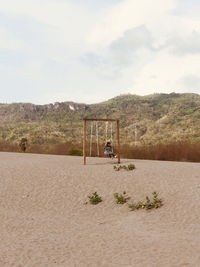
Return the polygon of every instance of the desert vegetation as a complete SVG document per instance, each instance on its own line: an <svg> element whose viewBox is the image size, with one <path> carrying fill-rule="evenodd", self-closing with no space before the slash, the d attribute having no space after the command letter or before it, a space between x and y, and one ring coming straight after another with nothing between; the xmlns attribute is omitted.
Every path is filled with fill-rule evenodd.
<svg viewBox="0 0 200 267"><path fill-rule="evenodd" d="M146 201L141 201L133 203L132 203L128 205L132 212L133 211L140 209L145 209L147 210L155 208L155 209L160 208L163 204L163 203L162 199L158 198L158 192L154 191L152 194L153 196L153 200L149 200L151 199L147 196L146 197Z"/></svg>
<svg viewBox="0 0 200 267"><path fill-rule="evenodd" d="M34 144L29 142L27 143L26 152L29 153L45 154L64 155L74 155L81 156L82 154L82 145L79 144L75 145L69 142L64 143L50 144L49 143L39 144L38 143ZM1 141L0 144L0 151L5 152L20 152L21 150L20 146L18 143L5 141Z"/></svg>
<svg viewBox="0 0 200 267"><path fill-rule="evenodd" d="M128 206L132 212L133 211L140 209L144 209L148 210L153 209L157 209L163 206L163 201L162 199L158 197L159 193L155 191L151 194L153 195L153 199L150 199L149 196L146 196L146 200L145 201L141 201L130 203L128 203ZM114 197L116 204L122 204L120 205L127 203L130 198L129 196L128 198L126 191L123 191L123 193L114 193ZM97 192L95 192L90 195L88 195L88 197L90 204L95 205L100 204L98 203L102 202L102 198L99 196ZM88 202L84 203L87 204L87 203Z"/></svg>
<svg viewBox="0 0 200 267"><path fill-rule="evenodd" d="M136 168L134 164L129 164L128 166L124 165L114 165L113 168L115 171L125 170L128 171L134 170Z"/></svg>
<svg viewBox="0 0 200 267"><path fill-rule="evenodd" d="M11 142L7 141L1 141L0 144L0 151L5 152L18 152L19 150L19 145L16 143Z"/></svg>
<svg viewBox="0 0 200 267"><path fill-rule="evenodd" d="M173 93L169 94L155 94L146 96L126 95L122 95L101 103L89 105L70 102L57 103L46 105L35 105L26 103L0 104L0 151L10 151L17 152L24 149L24 144L20 149L19 144L24 137L27 141L25 152L36 153L66 155L82 155L82 119L85 117L116 118L120 120L121 154L123 158L130 158L160 160L166 160L200 162L200 137L199 133L200 117L200 96L196 94L180 94ZM105 122L99 123L99 129L100 156L103 156L103 148L105 144ZM114 151L116 154L116 129L113 123L113 143ZM96 144L92 143L92 156L96 156ZM87 132L87 140L90 140L90 126L88 123Z"/></svg>
<svg viewBox="0 0 200 267"><path fill-rule="evenodd" d="M27 138L22 138L19 143L19 147L21 151L25 153L27 148L28 141Z"/></svg>
<svg viewBox="0 0 200 267"><path fill-rule="evenodd" d="M154 145L144 146L138 146L132 147L128 145L124 145L121 149L121 153L124 158L129 158L153 160L175 161L200 162L200 143L180 142L176 142L172 143L164 144L162 143Z"/></svg>
<svg viewBox="0 0 200 267"><path fill-rule="evenodd" d="M88 196L89 201L92 205L96 205L101 202L102 202L102 198L99 196L97 192L96 192L92 193L92 194Z"/></svg>
<svg viewBox="0 0 200 267"><path fill-rule="evenodd" d="M120 120L121 145L129 144L132 146L135 144L139 146L153 145L161 143L170 143L186 141L190 143L200 143L199 131L200 119L200 96L196 94L157 94L146 96L126 95L122 95L101 103L89 105L69 102L65 102L46 105L35 105L26 103L4 104L0 104L0 140L5 141L19 143L19 140L24 137L28 139L30 144L58 144L68 142L75 144L82 139L82 119L85 117L116 118ZM105 144L105 122L99 123L99 141ZM116 131L114 123L113 126L113 142L116 138ZM90 133L90 127L87 128L87 136L89 139Z"/></svg>
<svg viewBox="0 0 200 267"><path fill-rule="evenodd" d="M126 195L126 191L125 190L122 194L116 193L114 193L114 197L117 204L123 204L127 202L128 198L127 193Z"/></svg>
<svg viewBox="0 0 200 267"><path fill-rule="evenodd" d="M162 143L154 145L135 146L125 145L125 144L121 146L121 154L122 158L135 159L157 160L170 161L200 162L200 143L180 142L176 142L172 143L164 144ZM82 144L67 142L66 143L48 144L36 144L28 143L27 147L26 152L31 153L47 154L64 155L73 155L82 156ZM16 142L0 141L0 151L9 152L20 152L19 146ZM100 156L104 158L103 150L104 144L100 148ZM96 148L94 147L93 155L91 156L96 156Z"/></svg>

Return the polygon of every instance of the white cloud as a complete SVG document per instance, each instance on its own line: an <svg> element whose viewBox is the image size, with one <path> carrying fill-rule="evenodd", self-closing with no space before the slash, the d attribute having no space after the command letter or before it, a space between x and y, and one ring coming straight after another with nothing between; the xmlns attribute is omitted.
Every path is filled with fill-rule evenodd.
<svg viewBox="0 0 200 267"><path fill-rule="evenodd" d="M200 54L200 32L195 32L195 31L190 34L183 37L178 35L173 37L166 42L166 47L168 47L172 53L178 56L181 56L189 54Z"/></svg>
<svg viewBox="0 0 200 267"><path fill-rule="evenodd" d="M113 9L99 25L95 27L89 37L89 42L98 57L102 58L104 62L108 62L104 66L104 72L113 70L114 75L119 75L116 68L125 76L125 72L129 74L129 80L130 82L128 90L138 94L148 94L154 92L190 91L188 84L183 83L185 75L195 75L195 77L200 77L198 71L200 68L199 46L200 44L199 40L200 32L199 27L200 23L200 19L176 15L176 6L180 1L142 1L135 3L135 1L126 0ZM133 33L139 29L139 33L135 36Z"/></svg>
<svg viewBox="0 0 200 267"><path fill-rule="evenodd" d="M19 50L17 51L26 49L26 45L24 41L22 40L17 40L4 29L1 29L0 27L0 49L7 49L16 50L14 51Z"/></svg>
<svg viewBox="0 0 200 267"><path fill-rule="evenodd" d="M63 44L70 43L74 45L79 42L83 41L84 37L91 27L91 22L96 16L98 12L91 12L86 8L75 5L67 1L46 0L40 1L42 0L11 0L3 1L1 0L0 8L0 12L8 16L16 18L23 17L49 27L49 37L54 43L59 45Z"/></svg>
<svg viewBox="0 0 200 267"><path fill-rule="evenodd" d="M162 51L157 54L153 61L146 64L143 68L138 74L137 78L133 82L133 88L132 92L143 95L152 93L153 92L158 92L169 93L174 91L179 92L183 92L190 91L189 84L183 85L185 75L189 75L199 77L200 59L200 55L196 56L192 55L183 57L175 57L177 56L167 54L165 51Z"/></svg>
<svg viewBox="0 0 200 267"><path fill-rule="evenodd" d="M135 27L142 25L147 25L153 21L158 20L163 17L166 13L175 8L175 4L176 0L142 0L138 1L130 0L124 0L110 11L94 28L90 34L88 38L88 42L92 45L103 47L108 46L112 42L122 36L124 32Z"/></svg>
<svg viewBox="0 0 200 267"><path fill-rule="evenodd" d="M191 75L186 74L188 75L184 76L183 77L180 81L181 87L188 92L195 93L199 93L200 91L200 76L198 75L189 74Z"/></svg>
<svg viewBox="0 0 200 267"><path fill-rule="evenodd" d="M156 92L190 91L193 86L198 92L200 61L199 47L200 43L200 19L185 11L186 0L112 0L112 5L105 4L105 0L102 4L96 0L78 1L66 0L0 0L0 77L2 86L0 90L1 96L0 102L4 98L10 101L26 101L40 103L71 100L90 103L100 101L127 91L140 94L146 94ZM195 0L194 5L199 5Z"/></svg>

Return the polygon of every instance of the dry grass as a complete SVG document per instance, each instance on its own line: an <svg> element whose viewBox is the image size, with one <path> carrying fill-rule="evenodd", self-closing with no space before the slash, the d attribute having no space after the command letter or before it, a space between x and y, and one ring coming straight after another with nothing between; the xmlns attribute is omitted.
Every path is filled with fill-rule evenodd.
<svg viewBox="0 0 200 267"><path fill-rule="evenodd" d="M200 143L178 142L176 143L164 144L160 144L148 146L130 146L125 144L121 146L121 154L122 158L137 159L159 160L174 161L200 162ZM67 142L68 143L52 144L28 144L27 153L49 154L60 155L65 155L69 153L71 149L76 149L82 151L82 144L74 144ZM19 152L19 147L17 143L4 142L0 142L0 151L9 152ZM104 158L103 149L104 145L101 145L100 150L100 156ZM93 151L92 155L93 157L97 155L96 150L96 146L93 146ZM86 152L89 154L89 151Z"/></svg>
<svg viewBox="0 0 200 267"><path fill-rule="evenodd" d="M1 141L0 144L0 151L5 152L18 152L19 150L19 146L15 143L13 143L5 141Z"/></svg>
<svg viewBox="0 0 200 267"><path fill-rule="evenodd" d="M152 160L156 160L177 161L183 161L196 162L200 162L200 144L194 144L186 142L178 142L180 143L160 144L156 144L158 145L135 147L133 148L127 145L122 146L121 151L123 157L128 158L147 159Z"/></svg>
<svg viewBox="0 0 200 267"><path fill-rule="evenodd" d="M67 155L69 151L75 148L75 149L82 150L82 146L77 144L75 145L69 142L68 143L52 144L30 144L28 143L26 152L29 153L46 154L63 155ZM21 150L18 144L4 141L0 142L0 151L5 152L21 152Z"/></svg>

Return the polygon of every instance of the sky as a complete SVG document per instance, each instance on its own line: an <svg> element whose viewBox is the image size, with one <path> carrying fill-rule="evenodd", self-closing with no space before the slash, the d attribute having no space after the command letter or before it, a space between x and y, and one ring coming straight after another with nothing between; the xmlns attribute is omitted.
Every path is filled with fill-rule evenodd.
<svg viewBox="0 0 200 267"><path fill-rule="evenodd" d="M128 93L142 95L157 93L200 93L200 0L194 0L72 0L0 0L0 103L27 102L38 104L44 104L57 102L70 101L85 103L97 103L121 94Z"/></svg>

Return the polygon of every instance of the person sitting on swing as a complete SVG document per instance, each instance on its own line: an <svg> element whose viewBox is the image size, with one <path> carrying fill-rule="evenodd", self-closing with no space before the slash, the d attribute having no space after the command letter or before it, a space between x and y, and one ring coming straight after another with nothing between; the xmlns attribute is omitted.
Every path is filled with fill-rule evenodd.
<svg viewBox="0 0 200 267"><path fill-rule="evenodd" d="M113 148L111 144L111 142L107 142L106 146L104 148L104 154L111 158L117 157L116 156L113 152Z"/></svg>

